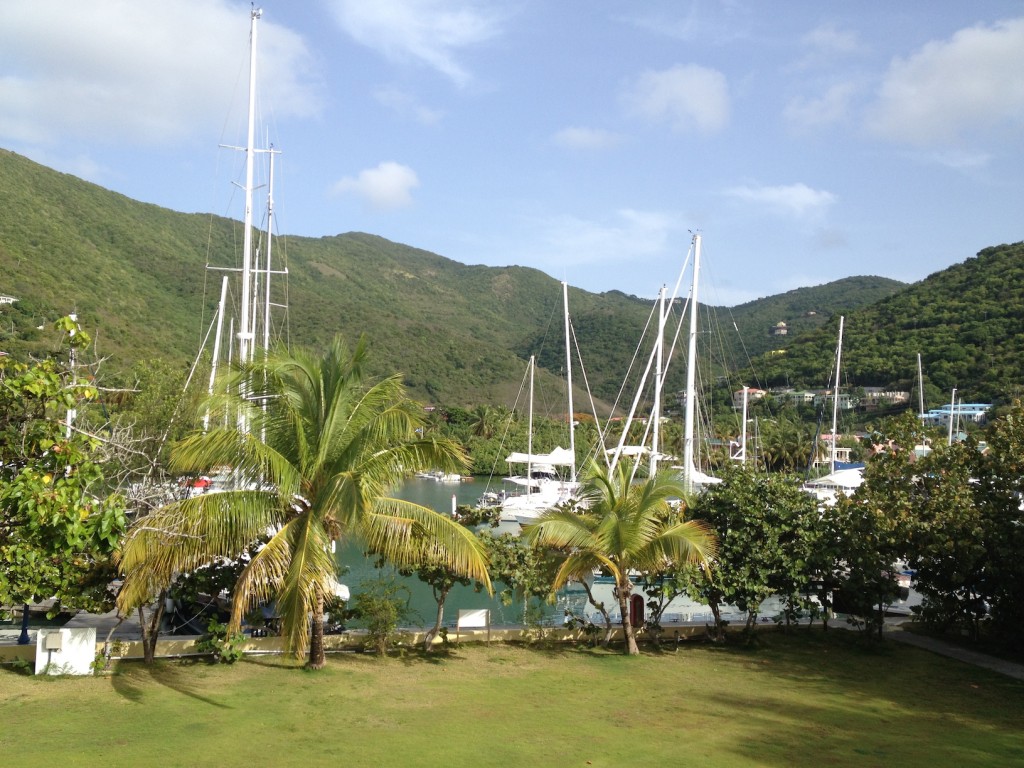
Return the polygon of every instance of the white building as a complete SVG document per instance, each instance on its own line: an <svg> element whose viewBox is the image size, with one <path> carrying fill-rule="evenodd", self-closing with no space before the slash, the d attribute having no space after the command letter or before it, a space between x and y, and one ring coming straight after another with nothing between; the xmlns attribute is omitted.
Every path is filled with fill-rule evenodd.
<svg viewBox="0 0 1024 768"><path fill-rule="evenodd" d="M951 417L956 419L957 423L968 422L978 425L987 424L988 412L994 406L990 403L957 403L955 407L950 404L945 405L940 408L931 410L921 416L922 423L927 426L931 426L949 428Z"/></svg>

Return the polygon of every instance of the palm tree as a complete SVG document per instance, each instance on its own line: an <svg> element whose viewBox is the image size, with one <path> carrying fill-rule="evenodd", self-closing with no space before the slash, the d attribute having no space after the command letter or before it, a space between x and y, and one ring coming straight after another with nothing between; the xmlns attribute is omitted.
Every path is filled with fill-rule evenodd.
<svg viewBox="0 0 1024 768"><path fill-rule="evenodd" d="M494 435L498 414L494 407L488 404L480 404L475 407L471 413L473 420L471 426L472 432L474 436L485 438L490 438Z"/></svg>
<svg viewBox="0 0 1024 768"><path fill-rule="evenodd" d="M670 565L694 561L708 566L716 551L715 535L699 521L684 521L680 512L671 503L674 498L684 498L685 488L678 473L662 471L640 483L631 484L623 461L613 471L593 460L588 467L581 493L582 499L579 510L553 509L545 512L523 532L533 544L559 549L565 554L552 586L554 592L571 580L583 582L597 567L613 575L628 655L639 653L629 615L628 602L633 588L630 573L663 571Z"/></svg>
<svg viewBox="0 0 1024 768"><path fill-rule="evenodd" d="M218 558L235 558L259 540L265 543L244 569L234 589L229 633L237 631L246 612L259 605L276 600L287 648L301 659L308 647L310 668L323 667L323 614L336 573L331 542L353 538L400 566L431 557L489 586L484 549L469 530L433 510L388 496L389 490L410 472L435 467L458 472L466 463L460 447L450 441L417 435L423 421L423 409L407 397L398 375L367 385L361 375L367 347L362 340L352 352L337 338L321 358L308 352L273 353L267 360L235 375L234 392L249 390L248 396L231 395L210 406L218 413L235 414L221 427L183 439L172 451L172 467L180 473L206 473L218 467L230 467L236 489L175 502L136 522L129 534L121 557L124 583L117 601L123 612L144 604L176 578Z"/></svg>

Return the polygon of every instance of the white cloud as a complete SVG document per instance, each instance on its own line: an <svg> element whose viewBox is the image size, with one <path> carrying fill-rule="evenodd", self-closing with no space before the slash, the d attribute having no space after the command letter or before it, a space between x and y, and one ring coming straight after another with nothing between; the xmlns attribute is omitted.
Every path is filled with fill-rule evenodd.
<svg viewBox="0 0 1024 768"><path fill-rule="evenodd" d="M581 127L567 127L557 132L553 137L553 141L557 144L566 148L588 150L609 148L619 143L621 139L619 135L605 130Z"/></svg>
<svg viewBox="0 0 1024 768"><path fill-rule="evenodd" d="M380 211L391 210L410 205L412 201L411 190L419 186L419 180L416 173L411 168L393 161L381 162L377 167L361 171L357 177L346 177L334 184L334 191L343 194L354 194L372 209Z"/></svg>
<svg viewBox="0 0 1024 768"><path fill-rule="evenodd" d="M408 116L425 125L434 125L440 122L443 116L443 111L429 108L420 103L414 95L395 87L388 86L379 88L373 92L373 96L379 103L403 116Z"/></svg>
<svg viewBox="0 0 1024 768"><path fill-rule="evenodd" d="M738 186L725 191L727 195L736 199L757 204L773 212L799 217L803 217L819 213L835 202L836 198L832 193L822 190L815 190L802 183L783 186Z"/></svg>
<svg viewBox="0 0 1024 768"><path fill-rule="evenodd" d="M867 121L869 131L882 138L918 146L931 146L952 143L965 136L993 128L1004 127L1019 131L1024 121L1024 17L987 26L977 26L957 31L949 41L931 41L907 59L895 59L889 67Z"/></svg>
<svg viewBox="0 0 1024 768"><path fill-rule="evenodd" d="M646 4L638 3L632 4L635 9L632 16L625 16L625 21L645 31L683 41L700 40L715 45L727 44L749 37L756 26L756 19L749 4L730 0L718 0L713 2L670 3L667 11L647 9Z"/></svg>
<svg viewBox="0 0 1024 768"><path fill-rule="evenodd" d="M249 5L223 0L177 0L172 4L140 3L129 0L97 0L87 3L6 0L0 7L0 137L41 146L74 139L92 139L111 144L159 145L217 132L224 123L226 104L243 101L248 57ZM289 30L264 20L259 25L260 71L264 75L260 93L280 117L289 114L309 115L319 109L315 87L308 82L309 55L301 38Z"/></svg>
<svg viewBox="0 0 1024 768"><path fill-rule="evenodd" d="M847 118L850 113L851 101L858 91L856 84L846 82L832 85L820 97L807 99L794 98L786 106L783 113L786 120L796 127L808 128L837 123Z"/></svg>
<svg viewBox="0 0 1024 768"><path fill-rule="evenodd" d="M531 251L530 262L553 263L576 266L620 262L625 259L642 259L663 255L668 247L669 235L678 226L674 218L662 213L629 209L616 211L614 223L603 223L567 215L548 218L536 225L541 235L541 244ZM655 291L658 286L652 285L650 290Z"/></svg>
<svg viewBox="0 0 1024 768"><path fill-rule="evenodd" d="M391 60L401 62L412 61L425 64L446 76L460 86L467 84L472 78L457 56L464 49L479 45L498 35L504 16L490 4L476 0L328 0L328 4L342 30L361 44L379 52Z"/></svg>
<svg viewBox="0 0 1024 768"><path fill-rule="evenodd" d="M838 54L847 55L859 52L863 48L855 32L839 30L832 24L823 24L810 31L800 39L803 44L819 54L833 55Z"/></svg>
<svg viewBox="0 0 1024 768"><path fill-rule="evenodd" d="M632 85L624 97L628 110L649 120L668 120L676 130L686 132L693 130L707 134L720 130L726 125L729 115L729 97L726 79L721 72L696 65L678 65L667 70L645 72Z"/></svg>
<svg viewBox="0 0 1024 768"><path fill-rule="evenodd" d="M991 161L991 154L984 152L971 152L950 150L925 153L926 162L937 164L958 171L972 171L987 167Z"/></svg>

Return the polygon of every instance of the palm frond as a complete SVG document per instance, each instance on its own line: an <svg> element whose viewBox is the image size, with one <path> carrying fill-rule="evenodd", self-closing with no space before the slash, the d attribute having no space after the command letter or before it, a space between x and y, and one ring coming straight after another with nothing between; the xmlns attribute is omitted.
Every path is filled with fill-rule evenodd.
<svg viewBox="0 0 1024 768"><path fill-rule="evenodd" d="M325 584L336 572L335 562L330 552L330 542L316 516L309 514L292 521L281 534L288 538L291 548L291 557L277 597L277 606L287 649L297 656L302 656L308 648L309 634L309 617L316 607L318 597L324 597ZM322 618L315 615L315 620Z"/></svg>
<svg viewBox="0 0 1024 768"><path fill-rule="evenodd" d="M614 578L618 578L619 570L615 562L592 550L579 550L571 553L565 558L555 576L552 585L552 590L556 591L562 588L570 581L577 581L582 582L592 577L595 569L605 568Z"/></svg>
<svg viewBox="0 0 1024 768"><path fill-rule="evenodd" d="M140 519L129 529L119 559L124 581L118 597L118 607L130 610L149 601L159 590L170 585L178 574L194 570L219 558L236 559L271 528L282 523L285 513L276 494L259 491L229 491L208 494L167 505Z"/></svg>
<svg viewBox="0 0 1024 768"><path fill-rule="evenodd" d="M281 529L258 551L241 573L233 591L232 611L228 632L237 632L245 615L254 608L274 600L287 573L292 554L289 536L285 533L291 522Z"/></svg>
<svg viewBox="0 0 1024 768"><path fill-rule="evenodd" d="M457 573L478 581L491 591L490 580L487 568L488 558L485 548L473 532L453 520L419 504L392 498L378 498L361 526L361 538L370 550L380 554L396 565L413 565L427 559L442 563Z"/></svg>

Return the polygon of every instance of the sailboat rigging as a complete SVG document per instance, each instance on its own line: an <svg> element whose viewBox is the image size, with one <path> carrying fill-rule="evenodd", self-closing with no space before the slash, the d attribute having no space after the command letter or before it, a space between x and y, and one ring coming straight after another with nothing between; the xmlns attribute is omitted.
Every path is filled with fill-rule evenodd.
<svg viewBox="0 0 1024 768"><path fill-rule="evenodd" d="M244 182L238 185L244 194L243 228L241 266L231 267L208 263L207 270L238 274L237 315L231 315L228 324L228 344L223 344L225 319L229 317L230 274L223 275L219 300L215 316L199 350L198 361L215 326L208 391L212 395L219 368L226 362L244 366L254 362L260 354L265 357L274 340L272 310L279 307L287 313L287 299L275 301L271 276L284 276L286 289L288 267L274 268L272 260L275 221L274 190L275 156L281 153L271 144L266 147L256 147L256 104L258 23L262 17L262 9L252 8L250 15L248 106L246 116L246 146L221 144L222 148L243 152L245 157ZM254 216L257 189L265 189L265 227L260 230L258 239ZM256 183L256 161L260 156L266 159L267 183L263 186ZM227 359L222 361L223 349L227 346Z"/></svg>
<svg viewBox="0 0 1024 768"><path fill-rule="evenodd" d="M672 466L681 472L687 491L694 491L705 485L719 482L697 469L696 448L697 355L698 313L698 287L702 238L697 232L692 238L691 247L672 293L667 299L664 287L660 290L656 305L657 319L657 335L646 368L640 379L635 397L616 448L611 451L610 465L614 467L622 457L628 455L636 457L633 472L638 468L640 456L647 450L647 442L650 437L648 472L653 475L662 459L669 458L661 450L660 430L663 384L672 360L683 325L681 317L666 354L665 347L667 322L671 308L675 303L687 266L691 266L691 286L689 302L689 336L685 401L683 456L682 464ZM640 446L626 446L625 441L638 411L640 401L652 370L654 371L653 398L650 418Z"/></svg>

